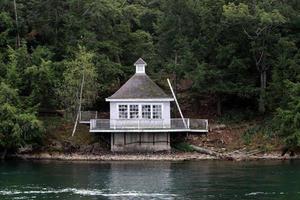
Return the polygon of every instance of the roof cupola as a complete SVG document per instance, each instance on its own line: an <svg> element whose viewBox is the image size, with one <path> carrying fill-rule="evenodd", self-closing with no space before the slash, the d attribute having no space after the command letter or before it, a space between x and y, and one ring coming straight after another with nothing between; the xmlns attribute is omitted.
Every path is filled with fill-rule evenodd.
<svg viewBox="0 0 300 200"><path fill-rule="evenodd" d="M134 64L134 65L136 68L136 73L139 74L145 74L145 66L148 64L141 58L139 58Z"/></svg>

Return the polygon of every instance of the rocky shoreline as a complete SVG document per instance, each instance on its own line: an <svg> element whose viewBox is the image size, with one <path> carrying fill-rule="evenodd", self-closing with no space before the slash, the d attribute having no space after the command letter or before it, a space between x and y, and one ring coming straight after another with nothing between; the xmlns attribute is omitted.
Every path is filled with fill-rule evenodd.
<svg viewBox="0 0 300 200"><path fill-rule="evenodd" d="M162 153L140 154L134 153L136 154L124 154L108 153L96 155L92 154L81 154L73 153L69 154L61 153L51 153L46 152L42 153L20 154L16 154L9 156L12 158L27 160L54 160L77 161L176 161L199 160L227 160L229 159L223 159L209 155L194 152ZM263 160L280 160L299 159L300 157L298 156L291 157L287 155L282 157L279 153L269 153L267 154L262 154L249 156L245 157L241 155L242 156L235 156L234 159L229 160L237 161Z"/></svg>

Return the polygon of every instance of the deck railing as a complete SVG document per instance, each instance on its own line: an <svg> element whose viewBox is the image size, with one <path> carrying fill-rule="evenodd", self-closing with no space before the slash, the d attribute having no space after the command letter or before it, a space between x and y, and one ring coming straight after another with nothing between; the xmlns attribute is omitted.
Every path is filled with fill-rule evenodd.
<svg viewBox="0 0 300 200"><path fill-rule="evenodd" d="M90 122L90 130L125 130L132 129L136 130L159 129L184 130L192 129L201 130L208 130L208 121L205 119L193 119L185 118L184 121L180 118L173 118L169 120L157 119L91 119Z"/></svg>
<svg viewBox="0 0 300 200"><path fill-rule="evenodd" d="M79 117L79 121L82 122L88 122L92 119L97 119L98 117L98 112L96 111L81 111Z"/></svg>
<svg viewBox="0 0 300 200"><path fill-rule="evenodd" d="M203 130L201 129L208 131L208 119L189 119L189 128L193 130L193 129L198 130Z"/></svg>

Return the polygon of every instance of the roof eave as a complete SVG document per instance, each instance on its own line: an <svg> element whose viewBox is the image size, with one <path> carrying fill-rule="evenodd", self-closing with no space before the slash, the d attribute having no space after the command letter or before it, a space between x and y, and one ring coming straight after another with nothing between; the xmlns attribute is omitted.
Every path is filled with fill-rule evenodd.
<svg viewBox="0 0 300 200"><path fill-rule="evenodd" d="M174 101L174 98L151 98L147 99L141 98L125 98L127 99L123 98L122 99L118 98L120 99L114 98L106 98L105 100L108 102L154 102L156 101L161 102L170 101Z"/></svg>

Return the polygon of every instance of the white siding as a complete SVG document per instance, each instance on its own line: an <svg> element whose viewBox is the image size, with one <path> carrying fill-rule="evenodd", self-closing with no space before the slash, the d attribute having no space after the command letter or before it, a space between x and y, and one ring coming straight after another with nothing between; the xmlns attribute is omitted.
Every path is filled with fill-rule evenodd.
<svg viewBox="0 0 300 200"><path fill-rule="evenodd" d="M171 121L170 118L171 118L170 113L170 102L168 101L148 101L150 102L144 101L132 102L131 100L130 102L124 101L120 101L118 102L110 102L110 112L111 126L112 126L113 120L117 120L119 119L118 110L118 105L121 104L129 104L127 105L134 104L143 105L147 104L151 105L156 104L162 105L162 118L164 126L170 126ZM126 123L131 127L135 125L131 123L134 123L138 120L134 119L122 120L122 121L123 124ZM150 119L148 120L146 119L144 120L150 123L151 120ZM158 124L160 123L155 122ZM152 122L153 124L153 119ZM144 121L143 123L145 123Z"/></svg>
<svg viewBox="0 0 300 200"><path fill-rule="evenodd" d="M116 102L110 102L110 119L118 119L118 105L117 107L118 103Z"/></svg>

